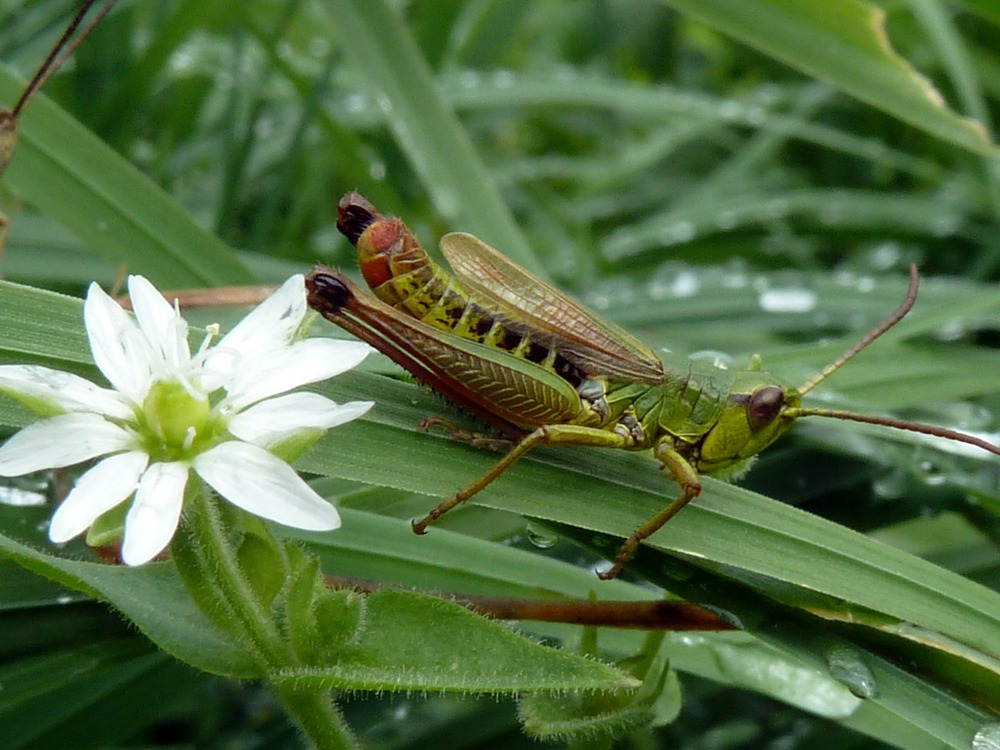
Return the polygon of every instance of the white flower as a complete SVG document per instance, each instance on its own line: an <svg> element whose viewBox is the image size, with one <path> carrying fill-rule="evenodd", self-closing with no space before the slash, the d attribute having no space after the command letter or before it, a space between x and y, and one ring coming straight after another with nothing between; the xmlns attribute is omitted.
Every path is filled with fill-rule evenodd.
<svg viewBox="0 0 1000 750"><path fill-rule="evenodd" d="M51 519L49 535L53 542L62 543L86 531L98 517L133 497L125 522L122 557L126 564L139 565L152 559L168 545L178 525L190 469L230 503L247 511L292 527L328 531L341 525L337 511L310 488L290 466L268 451L362 416L373 402L351 402L340 405L311 392L280 395L293 388L332 377L357 365L371 351L366 344L328 339L298 339L307 309L303 276L293 277L213 347L211 330L200 350L192 357L187 340L188 324L144 277L129 277L129 290L135 315L126 312L94 283L90 286L84 308L84 319L95 363L114 388L104 389L76 375L33 365L0 366L0 389L48 418L24 428L0 448L0 475L11 476L66 466L105 456L82 476Z"/></svg>

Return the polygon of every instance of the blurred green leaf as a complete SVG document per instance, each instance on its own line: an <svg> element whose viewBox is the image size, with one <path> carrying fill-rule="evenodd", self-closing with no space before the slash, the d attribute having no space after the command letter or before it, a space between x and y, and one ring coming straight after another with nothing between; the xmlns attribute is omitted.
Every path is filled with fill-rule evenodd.
<svg viewBox="0 0 1000 750"><path fill-rule="evenodd" d="M926 79L892 49L885 28L886 12L874 5L858 0L825 0L821 2L801 3L794 0L776 0L692 2L688 0L664 0L671 5L811 75L835 84L854 96L938 137L979 153L996 153L996 149L982 123L960 117L947 107L942 97Z"/></svg>

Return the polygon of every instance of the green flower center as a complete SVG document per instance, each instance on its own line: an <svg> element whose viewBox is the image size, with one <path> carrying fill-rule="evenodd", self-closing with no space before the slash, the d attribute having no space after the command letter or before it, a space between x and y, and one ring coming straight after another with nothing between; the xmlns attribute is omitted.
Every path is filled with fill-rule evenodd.
<svg viewBox="0 0 1000 750"><path fill-rule="evenodd" d="M157 453L166 459L177 459L191 453L197 444L205 444L210 426L211 404L206 396L195 392L177 381L158 381L152 385L142 405L143 420L148 431L147 437L155 444L150 454Z"/></svg>

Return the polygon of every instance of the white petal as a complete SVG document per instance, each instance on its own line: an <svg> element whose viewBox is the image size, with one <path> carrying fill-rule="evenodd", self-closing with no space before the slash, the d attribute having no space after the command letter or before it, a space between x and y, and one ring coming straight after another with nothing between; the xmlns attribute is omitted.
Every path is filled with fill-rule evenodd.
<svg viewBox="0 0 1000 750"><path fill-rule="evenodd" d="M248 354L277 345L288 344L299 329L307 309L306 302L304 276L299 273L291 277L275 292L240 321L219 343L219 347L240 351Z"/></svg>
<svg viewBox="0 0 1000 750"><path fill-rule="evenodd" d="M130 451L104 459L80 477L74 488L56 510L49 527L49 538L56 543L66 542L82 533L101 515L121 503L135 491L140 476L148 464L148 455L140 451Z"/></svg>
<svg viewBox="0 0 1000 750"><path fill-rule="evenodd" d="M209 381L220 386L227 385L240 372L247 373L260 369L264 364L281 359L293 337L297 334L307 309L305 297L304 277L300 274L289 278L279 289L253 310L215 346L204 354L203 372L214 379Z"/></svg>
<svg viewBox="0 0 1000 750"><path fill-rule="evenodd" d="M374 402L351 402L341 405L315 393L293 393L265 400L232 417L228 424L229 431L238 438L265 447L290 434L305 428L331 429L363 415L372 407Z"/></svg>
<svg viewBox="0 0 1000 750"><path fill-rule="evenodd" d="M251 513L289 526L310 530L331 530L340 527L340 518L335 508L313 491L292 468L263 449L246 443L231 441L219 445L194 458L194 467L198 474L226 500Z"/></svg>
<svg viewBox="0 0 1000 750"><path fill-rule="evenodd" d="M111 384L126 397L137 404L141 404L151 379L152 353L146 340L136 323L123 309L96 284L92 283L89 288L84 307L84 320L94 360L98 367Z"/></svg>
<svg viewBox="0 0 1000 750"><path fill-rule="evenodd" d="M173 368L185 367L190 360L190 351L187 339L187 323L154 286L142 276L134 275L128 279L129 291L133 308L141 330L154 349L159 351L164 363Z"/></svg>
<svg viewBox="0 0 1000 750"><path fill-rule="evenodd" d="M183 494L189 471L188 464L177 462L152 464L141 477L132 506L126 517L124 539L122 549L122 561L132 566L146 563L166 548L175 533L182 508Z"/></svg>
<svg viewBox="0 0 1000 750"><path fill-rule="evenodd" d="M27 397L48 403L52 409L68 412L84 411L95 412L121 419L130 419L134 411L116 391L102 388L74 374L35 365L0 365L0 388Z"/></svg>
<svg viewBox="0 0 1000 750"><path fill-rule="evenodd" d="M125 430L98 415L86 413L61 415L29 425L13 436L0 448L0 476L16 476L45 469L69 466L102 455L132 448L136 439Z"/></svg>
<svg viewBox="0 0 1000 750"><path fill-rule="evenodd" d="M237 411L263 399L303 385L327 379L355 367L372 351L368 345L361 342L320 338L315 338L297 342L270 356L247 361L235 374L230 383L226 385L227 395L226 404Z"/></svg>

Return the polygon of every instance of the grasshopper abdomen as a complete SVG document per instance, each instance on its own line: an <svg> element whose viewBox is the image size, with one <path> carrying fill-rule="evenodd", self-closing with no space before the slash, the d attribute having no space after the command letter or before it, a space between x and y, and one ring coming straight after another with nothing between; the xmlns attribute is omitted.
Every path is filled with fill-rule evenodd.
<svg viewBox="0 0 1000 750"><path fill-rule="evenodd" d="M418 240L400 219L382 217L369 201L353 193L343 197L338 206L340 216L338 227L357 247L360 268L367 284L381 301L431 326L544 367L578 389L583 384L588 374L559 350L544 332L535 331L478 302L475 294L465 289L461 282L432 260Z"/></svg>

